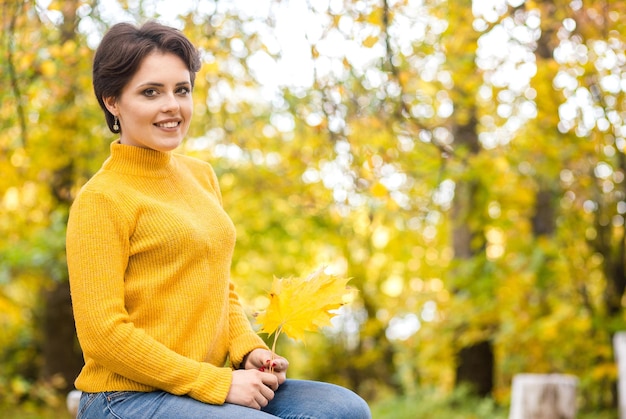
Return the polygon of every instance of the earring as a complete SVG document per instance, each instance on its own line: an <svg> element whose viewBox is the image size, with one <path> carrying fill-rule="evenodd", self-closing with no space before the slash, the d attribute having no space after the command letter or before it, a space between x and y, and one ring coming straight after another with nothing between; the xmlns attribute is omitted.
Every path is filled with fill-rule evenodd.
<svg viewBox="0 0 626 419"><path fill-rule="evenodd" d="M118 124L118 118L116 115L114 118L113 130L117 132L120 128Z"/></svg>

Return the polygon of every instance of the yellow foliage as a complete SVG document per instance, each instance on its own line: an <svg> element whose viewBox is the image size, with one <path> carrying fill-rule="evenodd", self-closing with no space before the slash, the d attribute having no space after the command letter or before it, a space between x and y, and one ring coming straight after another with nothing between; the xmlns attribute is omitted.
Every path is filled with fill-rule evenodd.
<svg viewBox="0 0 626 419"><path fill-rule="evenodd" d="M372 185L371 190L372 196L376 197L377 198L381 198L387 195L387 189L382 183L378 182L377 182Z"/></svg>
<svg viewBox="0 0 626 419"><path fill-rule="evenodd" d="M376 36L369 36L363 41L363 45L368 48L372 48L378 41L379 38Z"/></svg>
<svg viewBox="0 0 626 419"><path fill-rule="evenodd" d="M256 320L261 326L260 333L275 334L275 341L280 334L284 332L287 336L296 340L304 340L305 331L315 331L322 327L331 325L331 320L336 314L335 310L348 302L354 290L346 286L350 278L341 278L326 274L321 268L305 278L292 277L284 278L274 278L272 289L269 294L270 303L265 312L257 314Z"/></svg>
<svg viewBox="0 0 626 419"><path fill-rule="evenodd" d="M599 381L605 379L613 381L617 379L618 375L616 363L612 362L603 362L593 367L591 371L591 376L595 379Z"/></svg>
<svg viewBox="0 0 626 419"><path fill-rule="evenodd" d="M314 59L318 58L320 54L316 46L314 45L312 45L311 48L311 54Z"/></svg>
<svg viewBox="0 0 626 419"><path fill-rule="evenodd" d="M41 63L41 74L47 77L50 77L54 75L56 71L56 66L54 62L47 60Z"/></svg>
<svg viewBox="0 0 626 419"><path fill-rule="evenodd" d="M71 56L75 53L77 48L76 43L72 40L67 40L63 45L61 51L64 57L65 56Z"/></svg>

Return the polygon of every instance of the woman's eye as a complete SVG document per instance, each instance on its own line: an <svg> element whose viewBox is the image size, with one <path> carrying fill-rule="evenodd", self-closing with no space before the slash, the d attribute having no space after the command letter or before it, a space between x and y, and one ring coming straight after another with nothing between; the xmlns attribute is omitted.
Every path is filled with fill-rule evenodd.
<svg viewBox="0 0 626 419"><path fill-rule="evenodd" d="M156 96L157 92L155 89L145 89L143 93L145 96L150 97Z"/></svg>
<svg viewBox="0 0 626 419"><path fill-rule="evenodd" d="M190 89L187 87L181 87L178 91L178 93L182 95L186 95L190 93Z"/></svg>

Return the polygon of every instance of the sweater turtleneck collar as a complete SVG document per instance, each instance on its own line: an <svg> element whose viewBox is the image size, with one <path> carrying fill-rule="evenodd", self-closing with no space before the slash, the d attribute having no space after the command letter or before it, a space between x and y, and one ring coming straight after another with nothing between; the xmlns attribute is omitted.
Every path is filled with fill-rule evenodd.
<svg viewBox="0 0 626 419"><path fill-rule="evenodd" d="M119 139L111 143L110 150L111 154L104 165L104 169L127 174L151 177L165 177L171 174L172 167L171 162L172 152L163 152L151 149L121 144Z"/></svg>

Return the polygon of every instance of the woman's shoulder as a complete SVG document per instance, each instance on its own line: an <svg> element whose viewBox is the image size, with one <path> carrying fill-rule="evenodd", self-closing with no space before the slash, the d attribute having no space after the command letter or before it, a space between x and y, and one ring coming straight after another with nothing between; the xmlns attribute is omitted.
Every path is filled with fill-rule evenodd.
<svg viewBox="0 0 626 419"><path fill-rule="evenodd" d="M193 170L209 171L213 172L212 165L208 162L192 156L184 154L176 153L172 157L177 160L181 164L190 168Z"/></svg>
<svg viewBox="0 0 626 419"><path fill-rule="evenodd" d="M191 177L205 189L210 191L213 194L220 196L221 194L218 179L215 171L209 162L191 156L180 154L176 154L175 157L182 167L185 167Z"/></svg>
<svg viewBox="0 0 626 419"><path fill-rule="evenodd" d="M80 188L79 195L85 193L95 193L108 194L108 192L113 192L121 186L119 176L117 173L110 171L104 170L101 168Z"/></svg>
<svg viewBox="0 0 626 419"><path fill-rule="evenodd" d="M208 162L195 157L183 154L174 154L173 156L180 165L184 167L191 172L194 177L198 179L209 179L212 184L217 181L217 177L214 169L212 165Z"/></svg>
<svg viewBox="0 0 626 419"><path fill-rule="evenodd" d="M124 176L115 172L101 169L94 174L79 190L74 200L73 207L80 203L82 206L96 206L119 207L122 203L127 201L134 195L136 195L136 191Z"/></svg>

